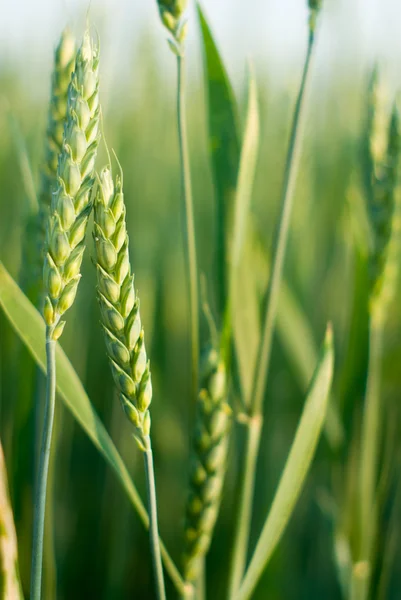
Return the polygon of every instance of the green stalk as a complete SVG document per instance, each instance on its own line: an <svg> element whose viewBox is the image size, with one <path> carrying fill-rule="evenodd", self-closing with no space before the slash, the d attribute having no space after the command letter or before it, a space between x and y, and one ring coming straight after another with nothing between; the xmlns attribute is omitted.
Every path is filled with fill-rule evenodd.
<svg viewBox="0 0 401 600"><path fill-rule="evenodd" d="M310 27L308 46L301 83L296 103L284 175L281 202L281 211L273 254L274 260L265 305L265 313L262 338L260 343L248 418L244 419L246 430L246 447L243 461L243 475L240 486L240 503L235 534L229 585L229 597L234 597L239 588L245 569L247 556L255 485L256 467L262 429L261 425L263 417L263 400L266 386L281 283L296 181L300 161L301 149L306 113L306 96L310 84L315 43L315 28Z"/></svg>
<svg viewBox="0 0 401 600"><path fill-rule="evenodd" d="M155 482L153 460L153 455L149 439L149 446L144 452L144 458L146 477L149 518L149 525L150 543L153 565L156 588L156 595L158 600L165 600L166 598L162 564L159 540L158 528L157 509Z"/></svg>
<svg viewBox="0 0 401 600"><path fill-rule="evenodd" d="M197 580L196 585L196 600L205 600L206 598L206 561L205 557L203 557L202 562L202 564L200 568L200 574Z"/></svg>
<svg viewBox="0 0 401 600"><path fill-rule="evenodd" d="M369 359L365 403L362 426L360 483L360 497L359 501L360 509L360 560L370 562L372 546L375 533L377 472L380 440L380 425L381 421L380 390L381 367L383 352L383 327L382 320L371 316L369 330ZM367 583L367 592L369 587Z"/></svg>
<svg viewBox="0 0 401 600"><path fill-rule="evenodd" d="M242 471L243 475L240 486L239 507L235 531L234 546L231 562L231 567L229 585L229 598L234 598L241 584L246 565L248 544L251 522L251 515L255 483L255 472L260 443L263 420L261 416L247 419L245 433L246 437Z"/></svg>
<svg viewBox="0 0 401 600"><path fill-rule="evenodd" d="M363 561L354 565L352 570L350 586L350 600L365 600L368 596L369 587L370 571L369 563Z"/></svg>
<svg viewBox="0 0 401 600"><path fill-rule="evenodd" d="M52 433L55 407L56 377L55 352L56 343L48 334L50 328L48 326L46 338L47 377L46 390L46 400L40 457L39 468L36 489L32 554L31 585L31 592L30 596L31 600L40 600L41 594L43 548L46 496L47 481Z"/></svg>
<svg viewBox="0 0 401 600"><path fill-rule="evenodd" d="M199 336L198 317L199 313L198 280L195 234L193 202L188 143L185 102L185 57L183 51L177 55L177 106L178 128L181 168L181 185L185 208L185 233L190 306L191 340L192 384L192 401L195 406L198 390L199 346Z"/></svg>

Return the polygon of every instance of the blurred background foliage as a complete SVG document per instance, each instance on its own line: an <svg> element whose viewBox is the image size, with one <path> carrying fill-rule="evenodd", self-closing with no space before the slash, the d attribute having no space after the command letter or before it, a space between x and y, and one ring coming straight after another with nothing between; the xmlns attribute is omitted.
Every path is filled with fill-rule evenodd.
<svg viewBox="0 0 401 600"><path fill-rule="evenodd" d="M367 261L364 230L359 208L362 201L360 148L370 55L357 64L355 58L325 73L324 57L329 55L325 34L333 40L335 20L329 8L321 33L322 48L312 94L285 269L285 284L300 320L287 320L285 311L279 319L266 398L265 425L259 464L252 539L254 544L273 494L301 411L306 381L299 357L307 355L309 346L320 345L328 319L333 322L336 346L336 369L333 396L342 423L334 446L323 436L306 486L289 527L255 595L255 599L341 599L341 573L346 570L352 526L358 443L367 365ZM161 533L174 558L180 563L192 413L188 402L190 383L188 302L184 273L183 239L174 97L175 69L157 19L137 33L132 57L124 56L119 67L111 59L110 35L105 34L102 88L105 136L123 165L131 255L152 366L154 387L153 432ZM48 547L46 566L48 591L57 583L57 598L144 599L153 597L147 535L110 470L60 401L57 407L57 445L54 452L53 499L56 573ZM36 184L42 156L51 56L28 76L18 51L14 59L10 54L0 64L0 258L14 277L19 278L29 205L29 177L23 163L25 146ZM261 147L252 203L253 241L248 264L255 276L260 301L267 281L267 262L276 221L288 134L300 68L293 56L281 73L280 43L276 55L270 52L268 61L256 60L261 120ZM0 312L0 437L4 446L19 545L21 575L25 592L29 585L31 533L34 411L32 405L33 362ZM63 346L138 485L144 494L142 465L120 406L113 398L113 384L107 364L94 289L93 249L89 240L79 293L63 337ZM398 536L401 514L399 492L401 355L399 293L389 309L386 331L382 403L385 434L381 472L385 493L377 551L374 598L399 599L401 544ZM199 267L206 276L213 307L215 218L212 176L207 151L207 122L198 31L193 21L188 109ZM221 515L207 562L211 599L223 597L231 539L238 458L233 444ZM245 72L243 60L232 70L242 114L245 91L240 73ZM101 41L107 29L107 15L96 20L95 6L91 18L98 24ZM298 11L300 36L306 33L306 12ZM389 76L389 96L400 83ZM392 73L391 60L382 66ZM105 161L104 149L97 164ZM250 350L257 345L250 337Z"/></svg>

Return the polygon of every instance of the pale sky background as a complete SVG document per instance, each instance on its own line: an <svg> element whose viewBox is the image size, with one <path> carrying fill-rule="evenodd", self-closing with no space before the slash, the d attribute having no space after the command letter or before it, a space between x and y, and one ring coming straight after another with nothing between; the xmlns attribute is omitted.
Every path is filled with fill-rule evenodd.
<svg viewBox="0 0 401 600"><path fill-rule="evenodd" d="M231 75L236 82L244 76L246 59L252 58L259 69L268 68L269 76L276 80L296 77L304 54L306 39L307 0L203 0L203 4ZM323 80L338 71L351 77L376 56L390 70L392 82L401 88L401 0L324 0L324 9L319 46L319 74ZM48 75L52 59L52 51L62 28L69 23L78 34L83 30L89 0L0 0L0 65L9 64L21 71L29 84ZM155 0L92 0L90 18L101 34L102 68L112 78L135 77L135 67L140 67L141 54L135 50L144 35L151 35L163 68L170 69L171 58L165 50L165 34L159 23ZM189 53L192 69L197 70L199 47L196 24L190 27ZM189 13L190 26L193 21L192 7Z"/></svg>

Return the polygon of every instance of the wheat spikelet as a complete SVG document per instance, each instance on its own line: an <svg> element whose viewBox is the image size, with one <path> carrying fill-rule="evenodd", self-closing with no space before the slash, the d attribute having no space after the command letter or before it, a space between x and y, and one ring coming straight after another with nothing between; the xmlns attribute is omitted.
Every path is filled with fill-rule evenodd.
<svg viewBox="0 0 401 600"><path fill-rule="evenodd" d="M193 461L190 473L190 493L186 509L185 540L184 569L184 578L189 582L197 579L202 558L206 555L210 545L220 506L221 496L225 475L228 445L228 433L230 422L230 409L226 403L227 391L226 371L225 366L216 350L210 347L206 352L203 358L203 365L201 377L201 388L198 396L196 426L193 447Z"/></svg>
<svg viewBox="0 0 401 600"><path fill-rule="evenodd" d="M397 252L398 246L397 240L398 236L399 220L397 205L398 181L399 175L401 142L400 119L397 107L394 103L389 121L387 112L384 107L384 101L382 89L379 83L377 71L372 76L369 88L366 134L364 145L364 158L365 190L367 202L367 207L372 236L372 245L370 255L369 273L370 279L370 306L376 318L384 317L385 310L388 302L391 298L398 268Z"/></svg>
<svg viewBox="0 0 401 600"><path fill-rule="evenodd" d="M149 408L152 397L152 389L150 367L145 347L144 332L141 322L138 297L134 288L134 277L131 273L129 254L129 242L126 228L125 207L122 186L122 176L117 176L114 184L110 169L104 168L100 175L94 206L96 261L98 288L98 296L108 355L114 380L119 392L121 401L125 414L136 429L136 439L140 448L145 451L149 448L150 419Z"/></svg>
<svg viewBox="0 0 401 600"><path fill-rule="evenodd" d="M59 319L73 304L80 278L80 268L85 247L84 243L88 219L91 211L91 193L94 180L93 173L99 138L99 118L100 112L98 90L98 50L93 43L87 31L76 57L76 66L69 86L66 124L64 132L61 152L59 156L57 171L57 189L53 194L46 229L46 252L44 264L44 287L46 294L44 306L44 315L48 330L49 339L58 340L66 322Z"/></svg>

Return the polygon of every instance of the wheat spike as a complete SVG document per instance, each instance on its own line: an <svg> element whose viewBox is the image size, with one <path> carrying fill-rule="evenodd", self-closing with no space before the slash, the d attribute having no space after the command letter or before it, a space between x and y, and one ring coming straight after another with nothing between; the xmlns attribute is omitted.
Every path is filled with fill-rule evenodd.
<svg viewBox="0 0 401 600"><path fill-rule="evenodd" d="M94 207L94 232L99 302L108 355L114 380L119 392L122 406L127 417L136 429L136 439L139 446L144 451L149 448L150 419L149 408L152 398L152 388L150 368L145 346L144 331L141 323L139 301L134 286L134 277L131 273L129 254L129 241L126 226L126 213L122 185L122 176L117 176L114 183L110 169L106 168L101 171Z"/></svg>
<svg viewBox="0 0 401 600"><path fill-rule="evenodd" d="M398 260L394 249L398 236L396 232L399 220L397 205L398 183L400 164L401 136L399 111L395 102L389 120L388 115L383 106L383 95L379 83L377 71L372 76L369 88L366 133L364 144L364 179L368 213L372 236L372 245L370 255L369 273L370 277L370 306L376 317L380 318L384 316L387 304L392 296L395 278L398 267Z"/></svg>
<svg viewBox="0 0 401 600"><path fill-rule="evenodd" d="M172 36L172 40L169 40L170 46L174 53L178 54L178 55L182 53L182 44L184 43L187 33L187 25L185 19L183 18L187 5L187 0L158 0L158 6L161 19L163 24Z"/></svg>
<svg viewBox="0 0 401 600"><path fill-rule="evenodd" d="M310 12L309 17L309 26L310 32L313 36L313 34L316 28L317 18L322 7L323 1L324 0L309 0L308 3Z"/></svg>
<svg viewBox="0 0 401 600"><path fill-rule="evenodd" d="M67 114L61 152L58 159L57 176L57 190L53 193L46 229L46 253L44 263L44 287L46 294L44 306L44 316L48 329L49 339L58 340L66 323L60 318L73 304L80 278L80 268L85 247L84 243L88 220L91 210L91 195L94 179L93 174L99 139L99 117L100 113L98 87L98 69L99 59L98 50L91 39L89 33L85 32L84 39L76 57L76 64L68 92Z"/></svg>
<svg viewBox="0 0 401 600"><path fill-rule="evenodd" d="M201 387L198 398L196 424L193 446L192 466L190 472L190 493L186 508L184 571L184 576L187 582L195 581L199 575L199 569L202 559L206 554L210 545L219 510L226 468L228 444L228 437L231 411L226 401L227 393L226 368L217 351L213 348L208 348L205 352L202 360Z"/></svg>

